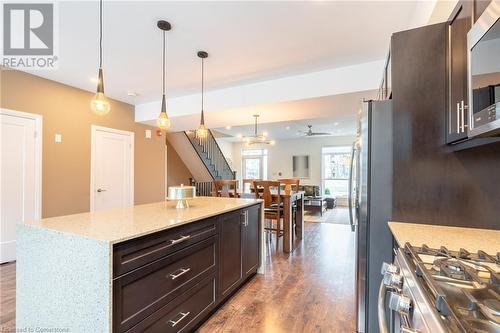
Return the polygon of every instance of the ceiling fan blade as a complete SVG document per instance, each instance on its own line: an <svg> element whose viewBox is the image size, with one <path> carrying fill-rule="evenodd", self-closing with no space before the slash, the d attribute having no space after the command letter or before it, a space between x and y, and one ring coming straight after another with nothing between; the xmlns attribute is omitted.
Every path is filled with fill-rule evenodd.
<svg viewBox="0 0 500 333"><path fill-rule="evenodd" d="M316 136L323 136L332 135L332 133L320 132L314 132L309 135Z"/></svg>

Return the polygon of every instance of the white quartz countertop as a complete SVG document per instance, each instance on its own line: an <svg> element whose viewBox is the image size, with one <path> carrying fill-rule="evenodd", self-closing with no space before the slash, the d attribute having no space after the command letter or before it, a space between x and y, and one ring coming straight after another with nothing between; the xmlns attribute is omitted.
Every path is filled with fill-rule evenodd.
<svg viewBox="0 0 500 333"><path fill-rule="evenodd" d="M171 228L256 204L262 200L250 199L218 198L211 197L198 197L189 201L190 208L176 209L176 201L167 201L124 208L114 209L49 218L23 223L32 226L104 241L112 244L128 240L159 231Z"/></svg>
<svg viewBox="0 0 500 333"><path fill-rule="evenodd" d="M472 228L455 227L397 222L389 222L389 227L397 242L401 246L408 242L415 246L419 246L425 244L432 248L438 248L443 245L450 250L457 250L463 248L470 252L474 252L482 250L489 254L494 255L500 251L500 230L496 230Z"/></svg>

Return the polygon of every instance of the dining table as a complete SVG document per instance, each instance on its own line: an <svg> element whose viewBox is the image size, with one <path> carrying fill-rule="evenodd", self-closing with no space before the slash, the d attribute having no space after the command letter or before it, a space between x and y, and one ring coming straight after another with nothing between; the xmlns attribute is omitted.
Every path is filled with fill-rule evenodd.
<svg viewBox="0 0 500 333"><path fill-rule="evenodd" d="M283 204L283 230L284 234L283 239L283 250L286 254L292 252L299 246L303 239L304 233L304 201L305 191L284 191L280 193L281 201ZM272 194L277 196L277 192ZM294 226L294 220L295 222L295 229Z"/></svg>
<svg viewBox="0 0 500 333"><path fill-rule="evenodd" d="M283 253L292 253L301 243L304 236L304 203L305 191L296 191L286 190L284 191L280 191L280 200L283 204ZM255 193L253 190L252 193L246 192L240 194L239 197L255 198ZM279 194L275 191L270 191L274 198Z"/></svg>

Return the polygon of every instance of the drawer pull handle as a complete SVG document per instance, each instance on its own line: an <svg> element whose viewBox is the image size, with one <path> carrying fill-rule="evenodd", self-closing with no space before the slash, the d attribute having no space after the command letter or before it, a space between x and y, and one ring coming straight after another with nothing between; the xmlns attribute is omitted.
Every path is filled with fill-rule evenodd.
<svg viewBox="0 0 500 333"><path fill-rule="evenodd" d="M181 236L180 238L173 240L171 240L171 245L172 245L176 244L181 243L191 238L191 235L187 235L185 236Z"/></svg>
<svg viewBox="0 0 500 333"><path fill-rule="evenodd" d="M169 274L168 277L171 277L172 280L174 280L179 277L185 274L191 270L190 268L185 268L187 269L181 268L180 270L181 272L177 274Z"/></svg>
<svg viewBox="0 0 500 333"><path fill-rule="evenodd" d="M169 320L168 323L171 323L171 327L174 327L190 314L190 312L185 312L187 313L180 312L181 317L176 321L172 320Z"/></svg>

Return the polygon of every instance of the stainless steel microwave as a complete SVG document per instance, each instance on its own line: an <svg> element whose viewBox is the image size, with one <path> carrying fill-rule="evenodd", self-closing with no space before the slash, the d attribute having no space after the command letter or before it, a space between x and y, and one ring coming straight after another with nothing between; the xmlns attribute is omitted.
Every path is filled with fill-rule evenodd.
<svg viewBox="0 0 500 333"><path fill-rule="evenodd" d="M468 137L485 136L500 136L500 0L493 0L468 33L468 53L469 118Z"/></svg>

